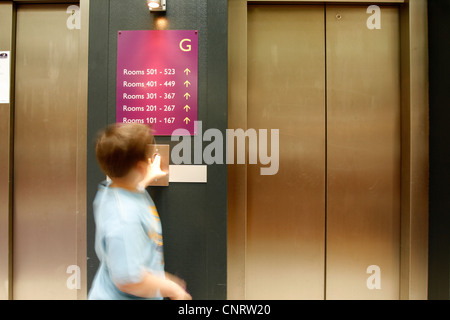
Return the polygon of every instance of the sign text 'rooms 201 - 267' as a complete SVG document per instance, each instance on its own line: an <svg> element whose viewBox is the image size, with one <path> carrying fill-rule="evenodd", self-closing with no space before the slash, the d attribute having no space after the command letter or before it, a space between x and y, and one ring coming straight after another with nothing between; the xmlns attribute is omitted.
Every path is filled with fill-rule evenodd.
<svg viewBox="0 0 450 320"><path fill-rule="evenodd" d="M177 129L183 129L191 135L196 135L195 124L197 116L198 62L198 32L194 30L140 30L136 31L119 31L118 36L116 121L120 123L144 123L152 126L155 136L170 135Z"/></svg>

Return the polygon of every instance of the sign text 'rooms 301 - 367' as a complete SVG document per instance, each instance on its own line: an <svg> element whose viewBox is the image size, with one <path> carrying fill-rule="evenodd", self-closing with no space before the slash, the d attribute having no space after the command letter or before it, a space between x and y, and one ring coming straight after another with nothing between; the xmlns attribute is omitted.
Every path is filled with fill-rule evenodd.
<svg viewBox="0 0 450 320"><path fill-rule="evenodd" d="M154 130L154 135L171 135L175 129L185 129L192 135L196 135L195 126L197 119L198 60L198 32L194 30L139 30L137 31L118 31L117 83L117 98L116 121L120 123L128 123L135 122L151 125Z"/></svg>

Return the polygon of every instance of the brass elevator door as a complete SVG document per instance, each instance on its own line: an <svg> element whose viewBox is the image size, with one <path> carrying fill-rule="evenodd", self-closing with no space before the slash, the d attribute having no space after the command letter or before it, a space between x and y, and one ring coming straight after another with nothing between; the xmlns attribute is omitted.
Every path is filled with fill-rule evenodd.
<svg viewBox="0 0 450 320"><path fill-rule="evenodd" d="M399 299L400 243L400 67L399 10L397 6L379 5L381 15L377 16L365 6L355 5L252 5L248 7L248 94L247 127L257 129L279 129L279 172L274 176L262 176L258 166L247 165L247 209L245 255L245 299Z"/></svg>
<svg viewBox="0 0 450 320"><path fill-rule="evenodd" d="M246 292L249 299L291 298L296 299L319 298L323 296L324 281L325 165L325 54L324 20L323 8L315 6L287 6L253 6L248 9L248 128L279 129L280 168L276 175L260 175L259 166L248 166L247 246L246 258Z"/></svg>
<svg viewBox="0 0 450 320"><path fill-rule="evenodd" d="M399 9L395 6L380 6L379 29L370 29L366 24L372 25L372 11L367 13L367 6L351 6L347 7L326 5L327 66L327 218L326 295L327 299L398 299L400 285L400 167L401 132L400 125L400 44Z"/></svg>
<svg viewBox="0 0 450 320"><path fill-rule="evenodd" d="M80 106L79 89L80 83L79 40L80 30L70 27L67 22L71 15L67 12L69 4L32 4L17 6L14 143L14 199L13 210L12 295L13 299L76 299L80 283L76 276L77 268L77 218L81 213L77 207L77 145L82 133L77 131Z"/></svg>

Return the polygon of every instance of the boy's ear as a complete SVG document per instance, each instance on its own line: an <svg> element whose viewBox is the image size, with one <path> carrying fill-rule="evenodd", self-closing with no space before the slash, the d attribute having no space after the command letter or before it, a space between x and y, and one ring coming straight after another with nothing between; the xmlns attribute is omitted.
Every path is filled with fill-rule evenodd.
<svg viewBox="0 0 450 320"><path fill-rule="evenodd" d="M145 161L141 161L143 160L137 162L139 163L136 164L136 168L141 174L146 175L147 173L148 167L150 164L149 160Z"/></svg>
<svg viewBox="0 0 450 320"><path fill-rule="evenodd" d="M137 171L138 172L141 174L144 172L144 166L142 165L142 161L138 161L134 167Z"/></svg>
<svg viewBox="0 0 450 320"><path fill-rule="evenodd" d="M143 174L145 173L148 166L148 162L144 161L138 161L135 166L138 171L138 172Z"/></svg>

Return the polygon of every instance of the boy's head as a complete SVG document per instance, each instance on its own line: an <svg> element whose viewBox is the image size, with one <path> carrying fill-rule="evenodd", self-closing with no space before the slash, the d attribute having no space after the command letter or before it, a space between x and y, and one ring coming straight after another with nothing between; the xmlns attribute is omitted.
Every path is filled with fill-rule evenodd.
<svg viewBox="0 0 450 320"><path fill-rule="evenodd" d="M125 176L129 173L131 169L135 167L139 161L148 161L152 154L149 145L154 143L154 138L149 127L142 124L112 124L101 131L98 137L96 145L96 155L98 163L105 174L111 178L120 178Z"/></svg>

